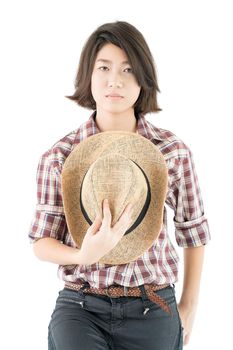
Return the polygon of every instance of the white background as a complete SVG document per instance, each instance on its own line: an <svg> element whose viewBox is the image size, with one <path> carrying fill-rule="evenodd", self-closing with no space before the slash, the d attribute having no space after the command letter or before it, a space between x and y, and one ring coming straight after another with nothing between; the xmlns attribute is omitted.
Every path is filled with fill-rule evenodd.
<svg viewBox="0 0 233 350"><path fill-rule="evenodd" d="M186 348L190 350L203 349L231 349L232 290L230 286L232 275L232 134L231 130L233 66L232 35L233 27L231 1L180 1L83 1L24 1L9 1L1 1L0 16L1 54L0 74L1 142L1 296L1 330L0 349L27 349L40 350L47 349L47 327L58 291L64 285L56 276L57 267L53 264L43 263L35 258L27 237L36 202L36 170L39 157L57 141L87 120L91 112L80 108L64 96L73 93L73 83L81 50L87 37L100 25L108 21L125 20L133 24L142 32L150 47L156 62L160 89L159 103L164 112L148 115L147 119L157 126L173 131L190 147L193 153L212 238L207 248L198 310L190 343ZM174 237L173 214L169 213L170 236ZM179 296L182 285L182 267L177 288ZM182 262L182 248L177 248Z"/></svg>

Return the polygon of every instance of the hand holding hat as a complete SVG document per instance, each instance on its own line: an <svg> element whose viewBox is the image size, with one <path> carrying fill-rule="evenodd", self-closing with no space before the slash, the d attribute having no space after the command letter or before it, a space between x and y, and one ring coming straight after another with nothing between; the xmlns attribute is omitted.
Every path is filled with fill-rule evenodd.
<svg viewBox="0 0 233 350"><path fill-rule="evenodd" d="M130 226L132 219L131 215L132 213L132 205L130 204L127 205L123 213L119 219L113 227L111 226L112 222L112 217L108 201L104 200L103 203L103 220L98 213L92 225L89 227L83 240L80 252L82 256L82 261L84 261L84 264L92 264L97 262L106 254L112 249L114 248Z"/></svg>

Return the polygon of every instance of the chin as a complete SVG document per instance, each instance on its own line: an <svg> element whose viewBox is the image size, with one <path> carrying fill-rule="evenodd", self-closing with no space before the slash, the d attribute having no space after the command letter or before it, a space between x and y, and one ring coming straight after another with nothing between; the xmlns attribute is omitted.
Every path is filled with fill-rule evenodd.
<svg viewBox="0 0 233 350"><path fill-rule="evenodd" d="M104 107L102 108L101 106L101 110L102 110L108 113L122 113L126 111L127 110L129 109L127 108L122 108L121 106L121 109L119 105L118 109L116 106L111 106L113 107L106 106L108 107Z"/></svg>
<svg viewBox="0 0 233 350"><path fill-rule="evenodd" d="M123 112L134 109L133 105L129 105L111 104L113 105L108 106L110 105L106 106L105 110L106 109L107 111L107 109L109 110Z"/></svg>

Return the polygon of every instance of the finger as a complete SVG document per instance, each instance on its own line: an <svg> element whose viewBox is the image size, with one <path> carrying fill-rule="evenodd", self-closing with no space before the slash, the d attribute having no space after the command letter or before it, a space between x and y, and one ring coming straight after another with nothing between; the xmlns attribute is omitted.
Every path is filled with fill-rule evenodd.
<svg viewBox="0 0 233 350"><path fill-rule="evenodd" d="M132 217L133 211L133 206L130 202L125 208L121 216L118 221L121 221L122 223L124 222L128 223L126 222Z"/></svg>
<svg viewBox="0 0 233 350"><path fill-rule="evenodd" d="M101 216L98 214L97 214L91 226L88 228L87 233L92 234L94 234L100 229L102 222Z"/></svg>
<svg viewBox="0 0 233 350"><path fill-rule="evenodd" d="M122 215L116 223L113 228L114 233L119 233L119 235L124 235L128 228L131 226L132 222L132 215L131 211L128 211L123 214Z"/></svg>
<svg viewBox="0 0 233 350"><path fill-rule="evenodd" d="M188 334L186 335L184 335L184 345L187 345L189 342L190 335Z"/></svg>
<svg viewBox="0 0 233 350"><path fill-rule="evenodd" d="M132 203L128 203L128 205L126 206L122 215L125 213L125 214L129 214L127 213L131 214L133 207Z"/></svg>
<svg viewBox="0 0 233 350"><path fill-rule="evenodd" d="M130 203L128 203L119 219L117 220L123 224L125 221L126 225L128 220L129 221L132 216L133 209L133 205Z"/></svg>
<svg viewBox="0 0 233 350"><path fill-rule="evenodd" d="M111 227L112 216L111 213L108 201L106 198L103 202L103 220L102 225L105 227Z"/></svg>
<svg viewBox="0 0 233 350"><path fill-rule="evenodd" d="M132 220L128 220L127 222L120 223L119 221L115 224L113 228L112 227L113 234L118 235L120 236L118 237L123 237L128 229L129 229L132 223Z"/></svg>

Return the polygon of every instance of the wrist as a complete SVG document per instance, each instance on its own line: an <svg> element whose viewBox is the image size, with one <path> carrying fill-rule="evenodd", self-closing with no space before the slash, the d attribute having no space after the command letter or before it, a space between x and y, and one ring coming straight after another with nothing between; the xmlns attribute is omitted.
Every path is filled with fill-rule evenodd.
<svg viewBox="0 0 233 350"><path fill-rule="evenodd" d="M183 308L191 310L196 309L198 302L198 298L196 297L184 295L182 295L180 299L179 304L180 307L185 307Z"/></svg>
<svg viewBox="0 0 233 350"><path fill-rule="evenodd" d="M88 261L87 256L87 254L83 250L82 248L78 250L78 257L76 253L76 260L78 260L77 264L86 265L90 265L94 263L90 261Z"/></svg>
<svg viewBox="0 0 233 350"><path fill-rule="evenodd" d="M182 294L181 292L180 304L181 304L188 308L192 309L196 307L198 303L199 293L199 286L191 285L184 284L183 287Z"/></svg>
<svg viewBox="0 0 233 350"><path fill-rule="evenodd" d="M83 256L83 251L81 249L77 249L77 247L75 253L74 258L76 262L76 264L81 265L87 264L86 263Z"/></svg>

